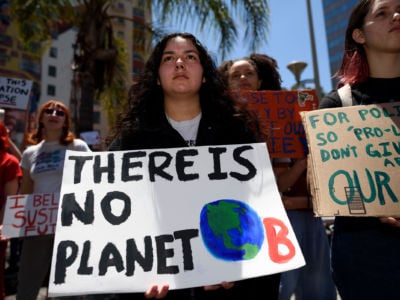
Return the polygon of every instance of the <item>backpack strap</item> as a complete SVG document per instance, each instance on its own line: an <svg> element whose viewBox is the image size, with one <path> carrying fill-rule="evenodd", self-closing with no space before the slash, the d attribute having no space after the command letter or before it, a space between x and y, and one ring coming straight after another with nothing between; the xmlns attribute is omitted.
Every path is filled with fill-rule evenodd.
<svg viewBox="0 0 400 300"><path fill-rule="evenodd" d="M337 90L342 103L342 105L343 107L348 106L352 106L352 99L351 86L348 84L346 84Z"/></svg>

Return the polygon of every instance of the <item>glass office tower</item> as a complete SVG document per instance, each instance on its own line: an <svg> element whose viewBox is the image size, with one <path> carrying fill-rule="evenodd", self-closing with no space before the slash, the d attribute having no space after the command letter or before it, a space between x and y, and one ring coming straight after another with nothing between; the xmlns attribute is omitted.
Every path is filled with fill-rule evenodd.
<svg viewBox="0 0 400 300"><path fill-rule="evenodd" d="M348 23L349 16L352 10L355 5L359 0L322 0L324 13L325 25L327 37L329 61L330 61L330 68L331 76L333 76L340 66L342 59L344 48L345 31ZM337 83L337 79L332 79L332 87L335 88Z"/></svg>

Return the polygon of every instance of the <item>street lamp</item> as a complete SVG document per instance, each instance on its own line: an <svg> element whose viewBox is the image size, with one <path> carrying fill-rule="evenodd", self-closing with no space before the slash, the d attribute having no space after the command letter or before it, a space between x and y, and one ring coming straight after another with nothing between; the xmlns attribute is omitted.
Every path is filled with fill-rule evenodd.
<svg viewBox="0 0 400 300"><path fill-rule="evenodd" d="M318 61L316 51L315 41L314 30L312 15L312 12L310 0L306 0L307 4L307 9L309 28L310 36L310 40L312 55L313 66L314 78L315 88L318 99L322 100L321 99L322 95L322 90L320 84L319 74L318 67Z"/></svg>
<svg viewBox="0 0 400 300"><path fill-rule="evenodd" d="M295 61L287 65L288 69L293 73L296 79L296 84L292 89L304 88L306 83L311 82L309 83L314 83L316 92L318 99L321 99L322 95L322 89L320 85L318 62L315 43L314 29L312 16L312 12L310 0L306 0L307 8L307 12L309 27L310 41L313 66L313 79L300 80L301 73L307 65L307 63L299 61Z"/></svg>
<svg viewBox="0 0 400 300"><path fill-rule="evenodd" d="M300 80L301 76L301 74L306 67L307 65L307 63L302 61L293 61L287 65L287 68L293 73L295 77L296 83L292 88L293 89L297 89L304 88L304 83Z"/></svg>

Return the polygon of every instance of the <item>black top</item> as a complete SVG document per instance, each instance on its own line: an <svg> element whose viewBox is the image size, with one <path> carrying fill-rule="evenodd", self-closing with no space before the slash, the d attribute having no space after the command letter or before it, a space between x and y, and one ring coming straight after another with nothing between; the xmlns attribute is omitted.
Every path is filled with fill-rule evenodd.
<svg viewBox="0 0 400 300"><path fill-rule="evenodd" d="M377 78L370 78L364 82L353 86L352 87L353 105L364 105L381 103L392 102L400 102L400 77L396 78L387 79ZM323 97L320 103L319 108L329 108L340 107L342 106L341 101L338 95L337 90L333 90L327 95Z"/></svg>
<svg viewBox="0 0 400 300"><path fill-rule="evenodd" d="M233 288L228 290L221 288L215 291L209 291L205 292L202 287L188 289L170 290L164 300L183 300L216 299L220 300L229 299L244 299L251 300L266 297L271 300L278 299L279 289L280 274L273 274L273 275L247 279L236 282ZM134 133L120 135L109 147L110 151L183 147L188 147L181 135L170 125L164 113L159 113L157 119L147 120L142 120L143 128ZM254 143L257 141L253 133L247 129L245 125L239 118L233 117L215 117L203 112L200 122L195 146L222 145ZM121 294L119 299L127 299L132 300L145 299L143 292L133 294Z"/></svg>
<svg viewBox="0 0 400 300"><path fill-rule="evenodd" d="M141 129L127 136L120 135L109 147L109 151L124 150L150 149L163 148L183 147L188 146L182 137L170 124L163 113L156 122ZM223 145L249 143L253 143L257 142L255 136L246 128L241 120L237 118L212 119L208 118L203 114L199 126L196 142L196 146Z"/></svg>

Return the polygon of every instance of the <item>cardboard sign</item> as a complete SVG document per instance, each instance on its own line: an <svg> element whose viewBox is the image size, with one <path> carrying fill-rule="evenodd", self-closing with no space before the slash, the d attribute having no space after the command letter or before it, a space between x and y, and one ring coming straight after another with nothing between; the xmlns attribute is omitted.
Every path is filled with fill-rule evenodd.
<svg viewBox="0 0 400 300"><path fill-rule="evenodd" d="M305 262L280 198L265 143L251 144L108 152L83 152L67 151L65 161L48 293L53 296L107 293L143 292L155 284L169 284L170 290L207 285L276 273L302 266Z"/></svg>
<svg viewBox="0 0 400 300"><path fill-rule="evenodd" d="M400 174L399 170L400 162L400 103L386 103L378 105L365 105L327 109L301 113L304 123L310 150L309 162L315 213L321 216L400 216Z"/></svg>
<svg viewBox="0 0 400 300"><path fill-rule="evenodd" d="M0 77L0 107L5 108L11 108L24 110L27 109L30 93L32 85L32 80L20 79L12 78Z"/></svg>
<svg viewBox="0 0 400 300"><path fill-rule="evenodd" d="M272 158L301 158L306 156L308 152L306 137L299 111L309 111L318 108L318 99L315 90L308 89L306 90L257 91L247 91L233 92L233 95L239 99L249 109L255 112L260 120L263 131L267 138L268 149Z"/></svg>
<svg viewBox="0 0 400 300"><path fill-rule="evenodd" d="M19 195L8 196L5 207L5 212L4 216L2 234L8 238L54 234L55 230L59 198L59 194L48 193L50 194L41 194Z"/></svg>

